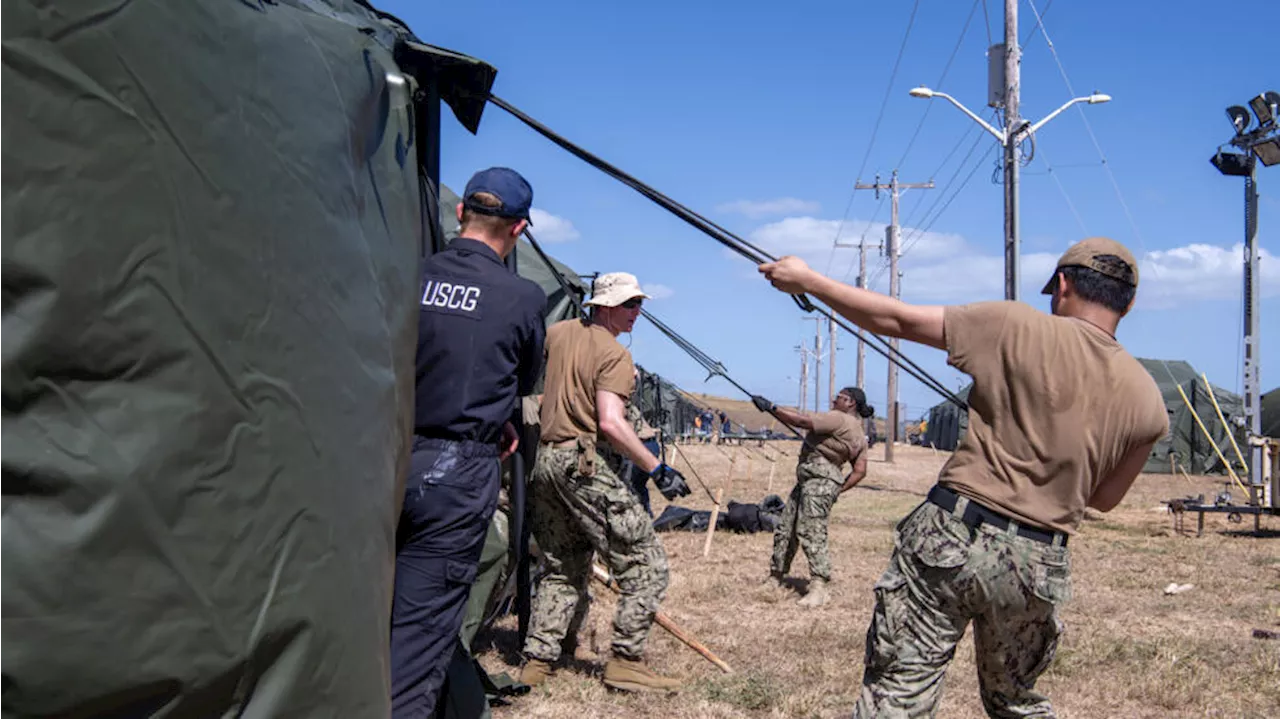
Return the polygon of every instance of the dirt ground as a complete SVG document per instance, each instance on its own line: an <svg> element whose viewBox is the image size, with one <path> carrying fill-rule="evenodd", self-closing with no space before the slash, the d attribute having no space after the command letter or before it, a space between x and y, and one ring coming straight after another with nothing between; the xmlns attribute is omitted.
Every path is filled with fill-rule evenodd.
<svg viewBox="0 0 1280 719"><path fill-rule="evenodd" d="M598 679L607 655L614 600L609 591L593 583L593 603L576 658L546 685L494 712L496 717L660 717L847 717L860 690L865 633L873 605L872 588L891 554L893 526L923 498L947 455L925 448L897 446L895 464L883 463L883 444L872 449L868 477L835 505L830 527L835 597L825 608L806 610L795 605L800 593L765 586L772 535L716 532L708 558L702 556L705 533L662 533L673 573L663 611L727 662L735 673L725 674L655 625L647 657L657 670L686 679L686 689L676 697L624 695L605 690ZM1251 639L1253 628L1280 631L1280 518L1263 518L1264 537L1248 536L1253 521L1230 525L1225 515L1207 515L1204 538L1195 538L1195 515L1186 515L1181 535L1162 500L1204 492L1209 499L1222 489L1222 479L1144 474L1117 510L1086 522L1072 542L1074 596L1061 615L1067 627L1056 658L1037 686L1052 698L1060 717L1280 717L1280 640ZM757 448L687 446L680 449L711 489L724 486L732 456L737 458L728 498L755 503L771 492L786 498L794 480L796 442ZM950 669L938 716L985 717L978 695L971 636L967 634ZM481 661L492 671L519 672L514 617L507 617L478 645ZM689 476L694 493L679 504L708 510L713 504ZM791 572L802 590L808 573L801 554ZM1185 592L1167 596L1163 590L1171 583L1195 585ZM684 472L687 463L676 453L667 459ZM654 491L655 515L666 505Z"/></svg>

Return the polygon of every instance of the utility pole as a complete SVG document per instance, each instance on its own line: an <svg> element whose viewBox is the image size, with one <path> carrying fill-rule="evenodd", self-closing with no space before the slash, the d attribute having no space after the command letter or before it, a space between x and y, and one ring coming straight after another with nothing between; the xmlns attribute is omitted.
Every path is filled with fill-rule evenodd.
<svg viewBox="0 0 1280 719"><path fill-rule="evenodd" d="M921 86L910 90L910 96L927 99L945 98L998 140L1003 150L1005 261L1005 298L1013 301L1019 299L1019 250L1020 246L1019 199L1019 180L1021 160L1020 144L1068 107L1078 103L1098 104L1111 101L1111 97L1100 93L1074 98L1034 124L1024 121L1020 115L1020 72L1021 52L1018 42L1018 0L1005 0L1004 42L988 48L988 106L1004 109L1005 125L999 131L950 95Z"/></svg>
<svg viewBox="0 0 1280 719"><path fill-rule="evenodd" d="M838 248L859 248L859 272L856 287L867 289L866 254L869 243L865 242L865 237L856 244L836 242L834 246ZM855 383L858 388L865 390L864 376L865 360L865 342L863 330L859 327L856 331L857 341L856 378ZM832 398L834 402L834 368L831 372L833 378L832 391ZM876 249L883 249L883 244L877 243L873 245ZM879 177L877 173L875 185L880 185ZM834 338L834 327L832 331Z"/></svg>
<svg viewBox="0 0 1280 719"><path fill-rule="evenodd" d="M1021 158L1020 146L1022 138L1019 132L1021 121L1019 115L1020 89L1020 63L1021 55L1018 39L1018 28L1017 17L1019 0L1005 0L1004 47L1004 92L1003 103L1005 116L1004 149L1004 170L1003 174L1005 202L1004 210L1005 244L1005 300L1019 300L1019 223L1018 203L1019 197L1019 177Z"/></svg>
<svg viewBox="0 0 1280 719"><path fill-rule="evenodd" d="M808 348L802 343L796 347L801 357L801 368L799 382L799 398L797 407L800 411L804 411L807 403L808 362Z"/></svg>
<svg viewBox="0 0 1280 719"><path fill-rule="evenodd" d="M899 183L896 169L889 184L880 184L878 176L876 182L872 184L857 183L854 189L873 189L878 199L881 190L889 190L891 198L891 223L886 229L885 253L888 253L890 264L890 295L897 300L900 296L900 274L898 268L899 248L899 199L901 191L911 189L933 189L935 184L931 181L924 183ZM897 438L897 392L898 368L894 361L888 361L888 393L886 415L885 461L892 464L894 442ZM891 338L890 343L896 357L899 346L898 338Z"/></svg>
<svg viewBox="0 0 1280 719"><path fill-rule="evenodd" d="M828 389L829 409L834 409L834 401L837 393L836 376L836 359L837 345L836 324L833 318L828 318L829 339L828 356L828 379L829 377Z"/></svg>
<svg viewBox="0 0 1280 719"><path fill-rule="evenodd" d="M823 360L823 356L821 346L821 317L806 317L801 321L815 321L815 327L814 344L812 352L814 364L814 392L813 396L815 413L820 411L820 403L821 399L820 384L821 377L820 372L820 366ZM806 409L803 405L799 408L803 411Z"/></svg>

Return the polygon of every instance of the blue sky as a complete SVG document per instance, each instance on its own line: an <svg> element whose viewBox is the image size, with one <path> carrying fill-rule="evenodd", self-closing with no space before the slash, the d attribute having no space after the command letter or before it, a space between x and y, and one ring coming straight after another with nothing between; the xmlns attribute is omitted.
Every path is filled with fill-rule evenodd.
<svg viewBox="0 0 1280 719"><path fill-rule="evenodd" d="M798 254L839 279L856 275L856 250L832 250L832 242L880 241L890 208L852 185L898 169L904 183L933 179L938 189L903 194L903 299L931 303L957 303L1002 297L1002 190L992 180L998 155L995 140L945 101L910 98L907 90L922 84L947 92L988 118L986 46L1003 38L1002 2L960 0L920 0L893 84L888 84L915 3L792 2L680 3L492 2L466 10L405 1L378 4L406 21L423 40L484 59L498 68L494 92L559 133L774 254ZM1035 121L1073 97L1034 17L1038 11L1076 96L1103 91L1115 99L1106 105L1073 107L1040 130L1022 182L1023 300L1048 311L1047 299L1035 294L1058 253L1086 234L1105 234L1128 244L1143 262L1138 306L1120 328L1119 339L1136 356L1187 360L1221 387L1240 389L1242 180L1220 176L1207 159L1232 133L1223 109L1280 86L1270 30L1280 21L1280 4L1254 4L1244 24L1213 3L1166 3L1039 0L1021 5L1023 116ZM549 252L582 273L630 270L655 292L649 309L723 363L738 381L781 402L797 400L800 341L813 342L814 324L756 275L752 265L491 106L473 137L445 113L441 176L459 190L474 170L493 165L514 166L535 188L535 231ZM1263 389L1280 385L1280 241L1280 169L1261 170ZM691 390L737 396L642 322L629 340L636 361ZM911 346L908 354L952 388L964 382L936 350ZM903 375L899 394L912 418L940 400L931 390ZM885 407L886 363L868 351L867 392L878 409ZM837 384L853 384L856 341L840 333ZM872 250L868 266L884 287L883 258ZM1101 162L1090 128L1119 187Z"/></svg>

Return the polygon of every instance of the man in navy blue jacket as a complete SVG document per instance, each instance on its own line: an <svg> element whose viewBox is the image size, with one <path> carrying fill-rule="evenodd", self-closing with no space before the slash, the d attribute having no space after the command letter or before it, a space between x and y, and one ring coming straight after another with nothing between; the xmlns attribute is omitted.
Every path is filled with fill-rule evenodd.
<svg viewBox="0 0 1280 719"><path fill-rule="evenodd" d="M430 717L434 711L500 490L500 462L517 449L517 433L511 422L519 396L531 394L542 369L546 297L540 286L511 272L503 263L528 223L533 190L521 175L507 168L489 168L473 175L456 210L461 224L459 238L425 261L416 358L415 434L411 468L398 527L394 602L391 631L393 717Z"/></svg>

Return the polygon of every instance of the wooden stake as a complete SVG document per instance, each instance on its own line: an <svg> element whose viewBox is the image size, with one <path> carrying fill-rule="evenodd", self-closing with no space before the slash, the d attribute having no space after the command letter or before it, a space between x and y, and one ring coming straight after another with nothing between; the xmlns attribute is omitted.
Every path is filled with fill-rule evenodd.
<svg viewBox="0 0 1280 719"><path fill-rule="evenodd" d="M776 468L776 457L771 461L767 487L767 492L771 492L773 480Z"/></svg>
<svg viewBox="0 0 1280 719"><path fill-rule="evenodd" d="M706 558L709 554L710 549L716 526L717 519L720 512L725 495L732 481L734 468L736 461L736 457L732 457L730 463L729 472L724 486L717 491L714 506L710 516L710 520L704 544L703 557Z"/></svg>
<svg viewBox="0 0 1280 719"><path fill-rule="evenodd" d="M716 497L716 502L711 512L709 525L707 531L702 555L704 558L708 557L718 517L723 499L724 491L723 487L717 490Z"/></svg>
<svg viewBox="0 0 1280 719"><path fill-rule="evenodd" d="M731 667L708 648L689 634L662 612L658 611L655 616L656 622L676 638L687 646L694 650L727 674L734 673ZM608 572L597 564L593 564L593 573L596 580L615 593L620 593L619 589L611 582Z"/></svg>

